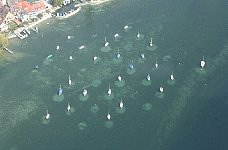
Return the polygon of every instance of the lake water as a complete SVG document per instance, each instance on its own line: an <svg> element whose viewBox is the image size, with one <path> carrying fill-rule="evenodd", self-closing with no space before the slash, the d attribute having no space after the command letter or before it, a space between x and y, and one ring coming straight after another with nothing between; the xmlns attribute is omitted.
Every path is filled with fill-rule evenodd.
<svg viewBox="0 0 228 150"><path fill-rule="evenodd" d="M179 150L227 149L228 121L227 69L228 47L228 3L224 0L215 1L211 0L190 1L175 0L171 1L165 0L114 0L98 6L89 6L83 7L79 14L65 20L57 20L53 18L39 25L39 34L33 33L25 40L14 39L10 41L10 48L15 54L0 64L0 135L0 150L114 150ZM68 102L75 111L69 114L66 110ZM58 97L57 93L60 83L64 94ZM47 109L51 116L49 121L44 119ZM81 95L85 88L88 92L87 99ZM206 64L201 71L200 62L203 58ZM120 110L119 105L121 98L124 104L124 108ZM121 59L115 59L118 49L121 55ZM108 47L104 47L105 38L110 43ZM123 82L116 82L119 75L123 78ZM154 45L150 48L149 43L152 36ZM133 71L128 68L132 62L135 67ZM70 74L72 85L68 86L68 78ZM107 93L110 85L112 92L110 97ZM145 80L149 73L151 78L150 82ZM108 121L106 117L109 112L112 119ZM174 81L169 80L172 72L174 76ZM160 86L165 90L162 94L159 90ZM120 35L117 39L113 38L116 33ZM79 49L81 45L85 45L85 49ZM123 29L125 25L129 26L128 30ZM97 61L93 61L94 56L98 57ZM142 54L146 55L144 59L140 58ZM139 31L140 38L135 38ZM38 70L33 69L37 65L39 66ZM51 58L45 58L52 54ZM158 67L154 67L157 61ZM68 58L72 56L72 61ZM60 49L56 50L57 45Z"/></svg>

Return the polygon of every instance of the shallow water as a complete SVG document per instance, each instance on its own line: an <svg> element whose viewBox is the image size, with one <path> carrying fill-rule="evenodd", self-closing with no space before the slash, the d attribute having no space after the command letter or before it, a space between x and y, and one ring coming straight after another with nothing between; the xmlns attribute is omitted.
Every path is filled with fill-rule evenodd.
<svg viewBox="0 0 228 150"><path fill-rule="evenodd" d="M221 92L226 76L217 74L226 74L226 61L228 56L227 37L227 4L223 1L192 1L184 2L180 0L170 1L145 0L142 2L138 0L127 0L123 2L118 0L94 7L88 6L83 8L79 14L66 20L60 20L50 19L39 26L39 34L34 33L28 38L22 41L16 39L11 41L11 48L20 59L3 63L0 73L0 98L1 102L0 111L0 125L2 137L0 143L2 149L17 149L21 150L38 149L48 150L55 149L80 149L84 150L93 149L133 149L138 150L159 149L211 149L213 144L207 135L216 136L215 142L220 144L222 149L227 147L226 143L216 141L225 137L227 122L222 115L226 113L225 109L227 105L225 92ZM199 63L204 55L206 62L206 74L197 73L194 69L199 67ZM52 97L56 94L60 84L63 88L64 100L60 102L55 102ZM104 46L104 36L110 44L111 52L102 52L100 48ZM80 101L79 97L84 88L88 90L89 98L85 101ZM123 59L119 64L112 62L119 48ZM51 118L48 124L43 124L42 119L48 108ZM151 35L157 48L153 51L147 51ZM124 87L118 87L114 84L120 74L125 83ZM65 111L68 102L76 109L71 115L67 115ZM123 113L115 112L122 97L125 109ZM151 85L147 86L141 84L149 72L151 76ZM166 83L173 71L176 83L172 85ZM133 75L127 73L132 60L136 71ZM114 98L106 98L109 85L112 90ZM106 114L110 111L112 124L107 124ZM164 89L164 97L157 94L161 85ZM99 105L99 109L96 113L90 110L95 104ZM138 31L145 37L140 40L135 39ZM222 99L211 109L214 104L214 96ZM113 38L117 32L122 36L118 41ZM126 24L132 27L127 33L123 28ZM141 53L145 53L145 60L141 62L140 57ZM101 59L94 64L93 56L97 56ZM68 81L69 74L73 83L69 88ZM221 130L209 130L214 127L221 127ZM86 45L85 49L79 50L80 45ZM33 68L39 64L39 69L35 72ZM205 126L204 122L208 122L213 127ZM164 56L170 56L168 60L163 60ZM156 57L159 67L155 68ZM50 59L46 60L46 56L53 55ZM56 51L56 45L60 45L60 49ZM195 137L201 132L197 141ZM198 112L205 115L198 116ZM72 36L68 41L67 36ZM94 82L99 83L94 87ZM206 119L202 123L201 118ZM72 61L68 58L72 56ZM208 117L207 114L214 117Z"/></svg>

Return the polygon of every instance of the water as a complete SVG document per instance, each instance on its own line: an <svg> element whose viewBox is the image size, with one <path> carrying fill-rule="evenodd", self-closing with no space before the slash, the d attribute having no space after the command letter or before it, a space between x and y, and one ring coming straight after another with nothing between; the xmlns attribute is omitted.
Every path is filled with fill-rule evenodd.
<svg viewBox="0 0 228 150"><path fill-rule="evenodd" d="M40 25L38 34L33 33L30 37L22 41L12 39L10 49L16 52L12 59L2 63L0 74L0 97L1 103L0 116L1 122L0 126L2 137L0 141L1 149L17 149L21 150L38 149L48 150L57 149L79 149L83 150L94 149L133 149L137 150L162 149L226 149L227 115L226 81L227 40L227 5L225 1L192 1L184 2L180 0L171 1L143 0L145 1L131 0L121 1L117 0L100 6L92 7L88 6L83 8L79 14L63 21L51 19ZM64 101L58 103L52 100L61 83L64 93ZM204 55L206 62L206 75L199 74L195 70ZM105 53L100 50L104 43L105 35L112 49L109 53ZM119 103L121 97L126 108L126 113L120 114L115 111ZM78 99L84 88L88 90L89 97L87 101L83 102ZM104 97L110 83L115 99L108 100ZM109 110L114 125L110 128L105 127L106 117ZM154 52L146 50L152 35L153 41L158 47ZM125 87L116 87L115 83L119 74L126 82ZM112 60L116 56L118 48L124 60L119 64L115 64ZM133 61L137 72L131 75L127 73L128 65ZM48 124L43 124L42 119L48 108L51 118ZM68 102L75 108L75 112L68 116L65 111ZM151 76L151 86L141 85L149 72ZM156 93L161 85L164 87L164 98L157 98ZM167 82L172 72L174 72L175 84L170 86ZM99 105L99 111L95 114L90 111L90 107L96 104ZM152 106L151 110L143 111L143 105L149 102ZM138 30L145 36L142 40L135 40ZM138 60L141 53L145 54L146 59L143 64ZM81 131L78 126L82 121L88 125ZM91 84L96 80L100 80L101 84L96 88ZM123 28L126 24L133 28L126 33ZM118 32L121 36L120 41L115 41L114 36ZM100 57L100 61L93 63L93 55ZM68 86L69 73L73 84L72 88ZM154 69L155 59L158 59L159 69ZM172 56L168 62L161 60L165 56ZM48 61L44 60L50 54L54 55ZM77 48L85 44L86 49L81 50ZM37 72L33 70L36 65L40 65ZM56 51L56 45L60 45L60 49ZM210 137L216 137L212 143ZM66 36L72 36L69 41ZM72 54L73 60L68 59ZM216 143L222 147L215 147Z"/></svg>

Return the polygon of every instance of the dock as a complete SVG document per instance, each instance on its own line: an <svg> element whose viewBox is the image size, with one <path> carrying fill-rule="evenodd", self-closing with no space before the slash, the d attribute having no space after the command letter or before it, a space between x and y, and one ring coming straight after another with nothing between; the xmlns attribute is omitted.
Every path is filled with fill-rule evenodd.
<svg viewBox="0 0 228 150"><path fill-rule="evenodd" d="M13 55L13 52L9 49L5 47L3 47L7 52Z"/></svg>

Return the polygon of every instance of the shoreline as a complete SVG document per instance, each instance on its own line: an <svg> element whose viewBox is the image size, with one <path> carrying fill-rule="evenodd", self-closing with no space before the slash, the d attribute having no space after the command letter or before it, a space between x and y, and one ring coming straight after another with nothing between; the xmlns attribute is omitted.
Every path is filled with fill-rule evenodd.
<svg viewBox="0 0 228 150"><path fill-rule="evenodd" d="M62 7L58 6L56 7L52 7L54 8L50 9L50 13L45 14L43 17L35 22L33 22L28 25L26 25L23 27L21 28L28 28L30 29L39 24L53 17L52 13L61 8ZM111 0L100 0L102 1L87 2L73 5L75 6L73 7L80 7L88 5L93 5L91 6L95 5L102 4L102 3L110 1ZM8 39L10 40L14 38L18 38L17 37L14 33L10 35L8 35ZM71 14L70 16L72 16Z"/></svg>
<svg viewBox="0 0 228 150"><path fill-rule="evenodd" d="M31 28L39 24L52 17L51 13L44 15L42 18L37 21L32 23L27 26L24 27Z"/></svg>

